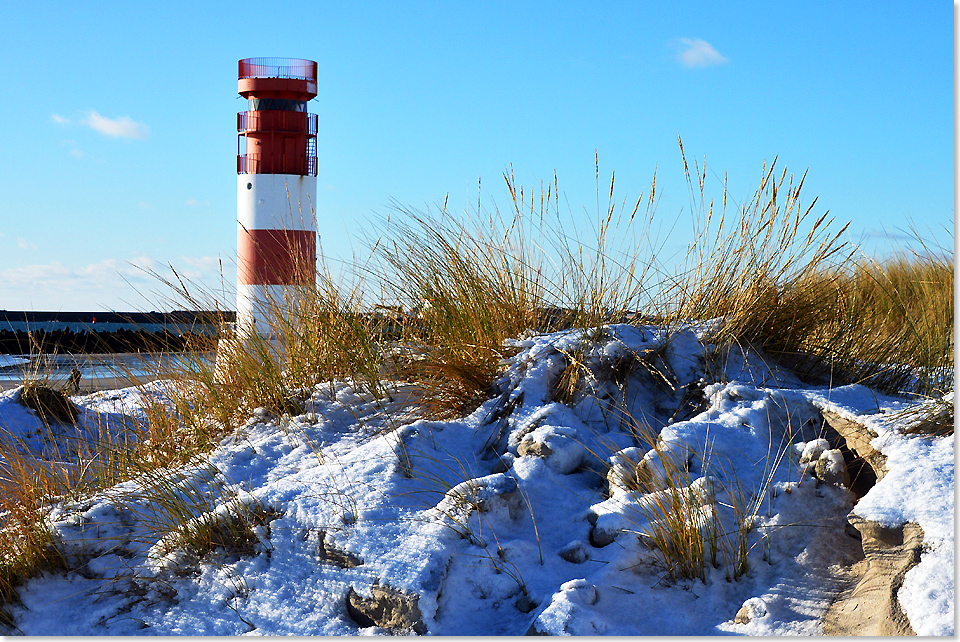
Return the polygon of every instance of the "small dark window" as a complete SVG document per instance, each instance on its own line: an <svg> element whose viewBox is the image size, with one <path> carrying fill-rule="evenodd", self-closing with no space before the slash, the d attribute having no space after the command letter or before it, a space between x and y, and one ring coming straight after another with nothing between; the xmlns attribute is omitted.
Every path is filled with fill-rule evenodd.
<svg viewBox="0 0 960 642"><path fill-rule="evenodd" d="M249 98L249 109L252 111L267 111L265 110L303 112L307 112L306 102L289 99L267 98Z"/></svg>
<svg viewBox="0 0 960 642"><path fill-rule="evenodd" d="M247 188L248 190L252 189L252 183L248 182L247 184Z"/></svg>

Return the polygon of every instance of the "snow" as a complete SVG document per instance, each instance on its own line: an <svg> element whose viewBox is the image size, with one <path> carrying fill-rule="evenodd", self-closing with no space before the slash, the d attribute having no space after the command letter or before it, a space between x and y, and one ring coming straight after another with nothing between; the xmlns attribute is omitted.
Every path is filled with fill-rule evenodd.
<svg viewBox="0 0 960 642"><path fill-rule="evenodd" d="M341 381L319 385L297 418L258 410L202 462L123 483L96 495L54 505L48 518L74 570L35 577L19 588L21 604L8 606L18 631L31 635L345 635L390 633L385 628L359 628L347 611L349 590L368 598L375 583L416 594L423 624L435 635L520 635L529 632L582 635L805 635L822 633L821 619L841 583L841 567L855 561L858 543L844 532L848 512L892 526L911 521L922 526L926 547L919 564L908 573L897 598L919 635L953 635L953 438L906 437L888 417L911 402L857 386L807 388L791 373L771 366L749 349L703 346L704 326L668 328L614 325L585 337L579 330L527 336L508 342L518 353L505 361L497 395L463 418L441 422L420 417L416 384L397 384L389 403ZM813 478L815 466L837 473L844 464L820 433L820 408L862 421L879 435L873 444L887 456L889 472L859 503L846 488ZM144 398L165 399L164 381L146 386L72 398L83 410L77 432L103 427L116 432L144 419ZM673 577L649 537L672 500L704 546L706 562L694 577ZM0 428L45 459L55 457L57 438L9 392L0 394ZM185 530L228 521L241 513L255 524L246 549L197 552L182 544ZM568 399L557 400L553 386L572 354L591 369ZM191 508L186 523L170 513L175 505ZM325 548L354 564L337 563Z"/></svg>

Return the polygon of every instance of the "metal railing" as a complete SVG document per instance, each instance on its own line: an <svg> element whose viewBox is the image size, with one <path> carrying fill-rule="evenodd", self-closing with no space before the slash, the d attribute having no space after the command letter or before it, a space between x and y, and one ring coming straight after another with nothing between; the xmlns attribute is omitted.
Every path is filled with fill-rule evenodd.
<svg viewBox="0 0 960 642"><path fill-rule="evenodd" d="M269 155L254 153L237 155L237 174L251 173L268 174L287 174L309 176L318 176L318 161L314 145L313 155L309 155L311 150L304 156L291 159L281 154Z"/></svg>
<svg viewBox="0 0 960 642"><path fill-rule="evenodd" d="M246 111L237 113L237 132L258 131L290 132L305 133L311 136L316 136L318 131L318 115L301 112L281 111Z"/></svg>
<svg viewBox="0 0 960 642"><path fill-rule="evenodd" d="M239 59L238 78L274 78L299 79L317 82L317 62L303 59L267 57Z"/></svg>

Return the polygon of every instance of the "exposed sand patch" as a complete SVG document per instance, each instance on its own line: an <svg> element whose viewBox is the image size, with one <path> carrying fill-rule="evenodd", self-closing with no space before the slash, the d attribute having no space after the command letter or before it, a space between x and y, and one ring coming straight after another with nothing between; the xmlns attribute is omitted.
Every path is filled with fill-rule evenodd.
<svg viewBox="0 0 960 642"><path fill-rule="evenodd" d="M824 617L823 628L824 635L891 636L916 635L896 598L907 572L919 562L924 534L917 524L907 523L895 528L886 528L875 522L864 520L852 512L849 517L851 536L859 535L865 559L841 571L842 585ZM879 481L886 474L885 457L869 444L874 436L865 426L824 410L824 418L846 441L846 446L864 467L864 471Z"/></svg>

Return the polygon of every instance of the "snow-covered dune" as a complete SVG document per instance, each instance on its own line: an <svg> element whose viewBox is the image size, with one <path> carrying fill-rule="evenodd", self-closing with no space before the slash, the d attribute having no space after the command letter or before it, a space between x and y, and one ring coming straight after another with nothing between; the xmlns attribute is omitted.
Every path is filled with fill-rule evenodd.
<svg viewBox="0 0 960 642"><path fill-rule="evenodd" d="M589 337L575 330L518 339L495 396L461 420L439 421L419 417L419 387L403 383L385 403L344 382L319 385L298 417L276 416L262 409L210 454L209 461L155 479L130 481L90 498L58 504L49 515L72 570L33 578L19 589L21 604L8 606L17 630L29 635L297 635L417 632L439 635L520 635L530 632L583 635L817 634L849 566L863 556L849 529L847 513L893 525L914 521L923 529L926 550L897 595L915 633L953 635L953 437L904 436L888 416L910 402L859 386L811 387L752 353L703 346L696 328L610 326ZM887 456L889 472L860 501L844 486L846 467L823 422L823 408L858 419L878 433L874 445ZM253 533L241 548L198 551L183 544L182 531L168 526L158 487L193 498L196 525L244 516ZM655 535L666 505L675 507L702 549L690 573L665 561ZM75 398L89 417L108 412L117 426L137 412L139 391ZM38 427L34 418L4 397L0 401L0 426L27 435ZM556 383L574 355L585 365L579 384L561 393Z"/></svg>

